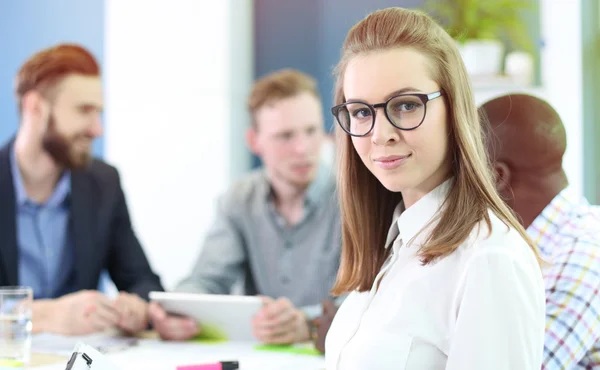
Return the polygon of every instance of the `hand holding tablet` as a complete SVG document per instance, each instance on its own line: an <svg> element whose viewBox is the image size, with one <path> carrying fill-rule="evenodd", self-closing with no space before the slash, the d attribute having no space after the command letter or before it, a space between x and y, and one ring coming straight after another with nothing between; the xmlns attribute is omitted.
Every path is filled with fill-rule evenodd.
<svg viewBox="0 0 600 370"><path fill-rule="evenodd" d="M271 344L288 344L305 341L309 340L309 335L308 322L304 313L300 310L296 308L290 300L284 297L274 299L267 297L262 297L264 305L260 311L254 318L252 323L255 335L261 342Z"/></svg>
<svg viewBox="0 0 600 370"><path fill-rule="evenodd" d="M199 334L200 330L199 326L194 319L178 315L168 314L158 302L151 302L148 306L148 311L150 322L163 340L178 341L189 339Z"/></svg>
<svg viewBox="0 0 600 370"><path fill-rule="evenodd" d="M198 333L202 336L206 336L210 339L218 339L236 341L256 341L252 331L252 321L254 317L261 309L263 305L263 301L260 297L248 296L218 295L206 294L180 293L150 292L151 303L150 314L155 327L164 339L179 340L189 339ZM194 328L193 324L194 320L199 327ZM162 315L166 313L171 315Z"/></svg>

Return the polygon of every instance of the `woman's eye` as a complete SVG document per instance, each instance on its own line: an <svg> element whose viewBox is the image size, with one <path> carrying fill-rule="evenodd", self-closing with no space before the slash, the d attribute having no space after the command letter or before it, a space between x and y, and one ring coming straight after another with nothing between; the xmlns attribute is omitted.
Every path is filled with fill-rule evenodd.
<svg viewBox="0 0 600 370"><path fill-rule="evenodd" d="M356 118L365 118L370 116L370 112L369 110L365 108L361 108L354 111L353 110L352 116Z"/></svg>
<svg viewBox="0 0 600 370"><path fill-rule="evenodd" d="M410 112L418 108L419 106L419 104L417 103L409 102L406 102L402 103L398 103L395 105L395 109L396 111L405 112Z"/></svg>

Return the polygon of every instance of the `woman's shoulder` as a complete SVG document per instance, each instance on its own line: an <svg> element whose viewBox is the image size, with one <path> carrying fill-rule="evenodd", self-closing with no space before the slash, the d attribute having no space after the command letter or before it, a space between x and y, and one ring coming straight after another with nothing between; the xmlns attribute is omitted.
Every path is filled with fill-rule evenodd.
<svg viewBox="0 0 600 370"><path fill-rule="evenodd" d="M461 246L462 251L466 256L471 257L482 255L497 254L530 264L539 265L533 251L525 239L515 228L501 220L491 209L488 213L489 219L489 226L486 220L483 220L476 225L467 239Z"/></svg>

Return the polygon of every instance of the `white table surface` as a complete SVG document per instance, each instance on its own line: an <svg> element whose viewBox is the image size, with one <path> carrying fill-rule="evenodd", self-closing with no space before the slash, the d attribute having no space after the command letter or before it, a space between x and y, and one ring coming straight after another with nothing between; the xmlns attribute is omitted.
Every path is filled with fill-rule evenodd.
<svg viewBox="0 0 600 370"><path fill-rule="evenodd" d="M236 360L240 362L240 370L251 370L255 369L268 370L317 370L324 369L324 358L320 356L303 355L256 350L253 343L229 342L225 343L207 344L179 342L166 342L156 339L144 339L136 346L120 352L110 353L105 355L118 367L114 370L166 370L171 369L175 370L177 366L200 364L221 361ZM58 364L34 367L31 369L42 370L65 370L66 361Z"/></svg>

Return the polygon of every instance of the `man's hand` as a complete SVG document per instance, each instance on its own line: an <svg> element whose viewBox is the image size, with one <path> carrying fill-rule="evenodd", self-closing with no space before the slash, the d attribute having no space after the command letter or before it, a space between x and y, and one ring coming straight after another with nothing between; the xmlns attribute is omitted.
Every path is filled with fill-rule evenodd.
<svg viewBox="0 0 600 370"><path fill-rule="evenodd" d="M288 344L305 341L309 339L309 331L306 318L303 312L295 308L288 298L280 298L276 300L263 296L264 306L260 312L255 316L252 322L254 335L258 339L264 343L275 344Z"/></svg>
<svg viewBox="0 0 600 370"><path fill-rule="evenodd" d="M116 326L120 319L119 313L111 300L99 292L95 291L81 291L75 293L69 294L55 300L45 300L33 303L34 326L36 332L45 331L65 335L84 335L108 329Z"/></svg>
<svg viewBox="0 0 600 370"><path fill-rule="evenodd" d="M114 302L116 308L120 315L120 319L116 325L128 334L135 334L146 329L148 326L149 317L148 316L148 304L138 296L134 294L130 294L125 292L121 292Z"/></svg>
<svg viewBox="0 0 600 370"><path fill-rule="evenodd" d="M325 353L325 339L338 308L332 300L328 299L322 302L323 314L319 318L315 319L314 324L316 328L316 334L314 338L312 338L315 346L321 353Z"/></svg>
<svg viewBox="0 0 600 370"><path fill-rule="evenodd" d="M159 334L162 339L167 340L185 340L195 336L200 332L200 330L196 322L190 318L180 317L167 314L161 306L155 302L151 302L148 310L151 322L153 323L154 328Z"/></svg>

